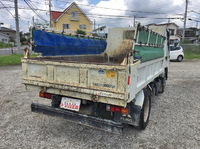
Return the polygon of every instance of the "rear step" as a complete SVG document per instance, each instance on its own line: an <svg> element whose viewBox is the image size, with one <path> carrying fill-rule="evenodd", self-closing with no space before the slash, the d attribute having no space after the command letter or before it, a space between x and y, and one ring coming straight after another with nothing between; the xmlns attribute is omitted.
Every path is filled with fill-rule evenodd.
<svg viewBox="0 0 200 149"><path fill-rule="evenodd" d="M62 109L58 108L48 107L50 106L41 105L36 103L32 103L31 106L31 111L34 112L41 113L47 115L53 116L60 117L67 119L74 122L88 126L94 127L99 129L115 133L122 133L123 129L123 127L122 123L117 122L110 120L99 118L87 115L82 114L75 112Z"/></svg>

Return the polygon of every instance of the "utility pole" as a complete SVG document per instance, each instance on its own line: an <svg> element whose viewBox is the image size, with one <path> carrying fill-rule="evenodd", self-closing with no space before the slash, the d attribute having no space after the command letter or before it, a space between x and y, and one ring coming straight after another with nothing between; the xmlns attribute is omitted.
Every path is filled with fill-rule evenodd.
<svg viewBox="0 0 200 149"><path fill-rule="evenodd" d="M49 0L49 10L50 16L49 25L51 29L51 0Z"/></svg>
<svg viewBox="0 0 200 149"><path fill-rule="evenodd" d="M198 23L199 21L197 19L196 24L196 40L198 40L199 33L198 30Z"/></svg>
<svg viewBox="0 0 200 149"><path fill-rule="evenodd" d="M20 54L21 47L20 46L20 40L19 29L19 25L18 12L18 6L17 2L18 4L17 0L14 0L15 6L15 15L16 29L16 34L17 46L18 54Z"/></svg>
<svg viewBox="0 0 200 149"><path fill-rule="evenodd" d="M32 19L33 23L33 28L34 26L34 15Z"/></svg>
<svg viewBox="0 0 200 149"><path fill-rule="evenodd" d="M94 20L94 31L95 29L95 18Z"/></svg>
<svg viewBox="0 0 200 149"><path fill-rule="evenodd" d="M28 32L29 30L29 20L28 22Z"/></svg>
<svg viewBox="0 0 200 149"><path fill-rule="evenodd" d="M186 5L184 17L184 25L183 32L182 41L184 41L185 37L185 32L186 24L187 14L188 0L186 0Z"/></svg>
<svg viewBox="0 0 200 149"><path fill-rule="evenodd" d="M135 26L135 20L136 16L134 14L133 26L134 28Z"/></svg>

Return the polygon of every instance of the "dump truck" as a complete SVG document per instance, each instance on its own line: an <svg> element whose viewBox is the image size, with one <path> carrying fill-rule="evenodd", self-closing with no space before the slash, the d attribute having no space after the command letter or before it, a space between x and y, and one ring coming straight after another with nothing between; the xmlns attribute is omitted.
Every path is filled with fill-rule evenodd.
<svg viewBox="0 0 200 149"><path fill-rule="evenodd" d="M125 124L132 125L142 130L145 129L149 121L151 105L151 96L164 92L165 83L168 77L169 55L169 33L165 26L160 26L153 28L141 26L139 23L136 27L114 28L110 28L108 32L107 46L105 51L100 54L90 55L69 55L43 56L32 58L27 57L21 59L22 65L22 82L25 86L27 90L36 90L41 98L48 98L51 102L51 107L37 103L31 103L31 110L38 113L53 116L61 117L70 121L115 133L121 133ZM32 45L37 46L33 42Z"/></svg>

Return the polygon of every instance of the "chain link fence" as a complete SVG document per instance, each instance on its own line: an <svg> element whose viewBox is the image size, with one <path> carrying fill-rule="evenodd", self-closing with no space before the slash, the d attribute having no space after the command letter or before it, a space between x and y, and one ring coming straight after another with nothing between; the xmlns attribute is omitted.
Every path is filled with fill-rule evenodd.
<svg viewBox="0 0 200 149"><path fill-rule="evenodd" d="M200 54L200 44L181 44L182 48L183 48L184 52L192 52Z"/></svg>

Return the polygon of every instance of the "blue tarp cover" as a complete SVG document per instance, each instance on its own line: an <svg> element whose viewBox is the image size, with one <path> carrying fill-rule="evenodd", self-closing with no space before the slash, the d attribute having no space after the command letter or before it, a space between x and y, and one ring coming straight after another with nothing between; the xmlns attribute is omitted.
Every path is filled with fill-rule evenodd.
<svg viewBox="0 0 200 149"><path fill-rule="evenodd" d="M32 49L37 53L42 53L43 56L47 56L66 55L81 55L96 54L100 54L105 51L107 44L108 43L104 40L96 39L91 39L74 37L70 37L65 35L52 33L47 32L40 30L35 30L34 28L33 33L33 39L36 46Z"/></svg>

